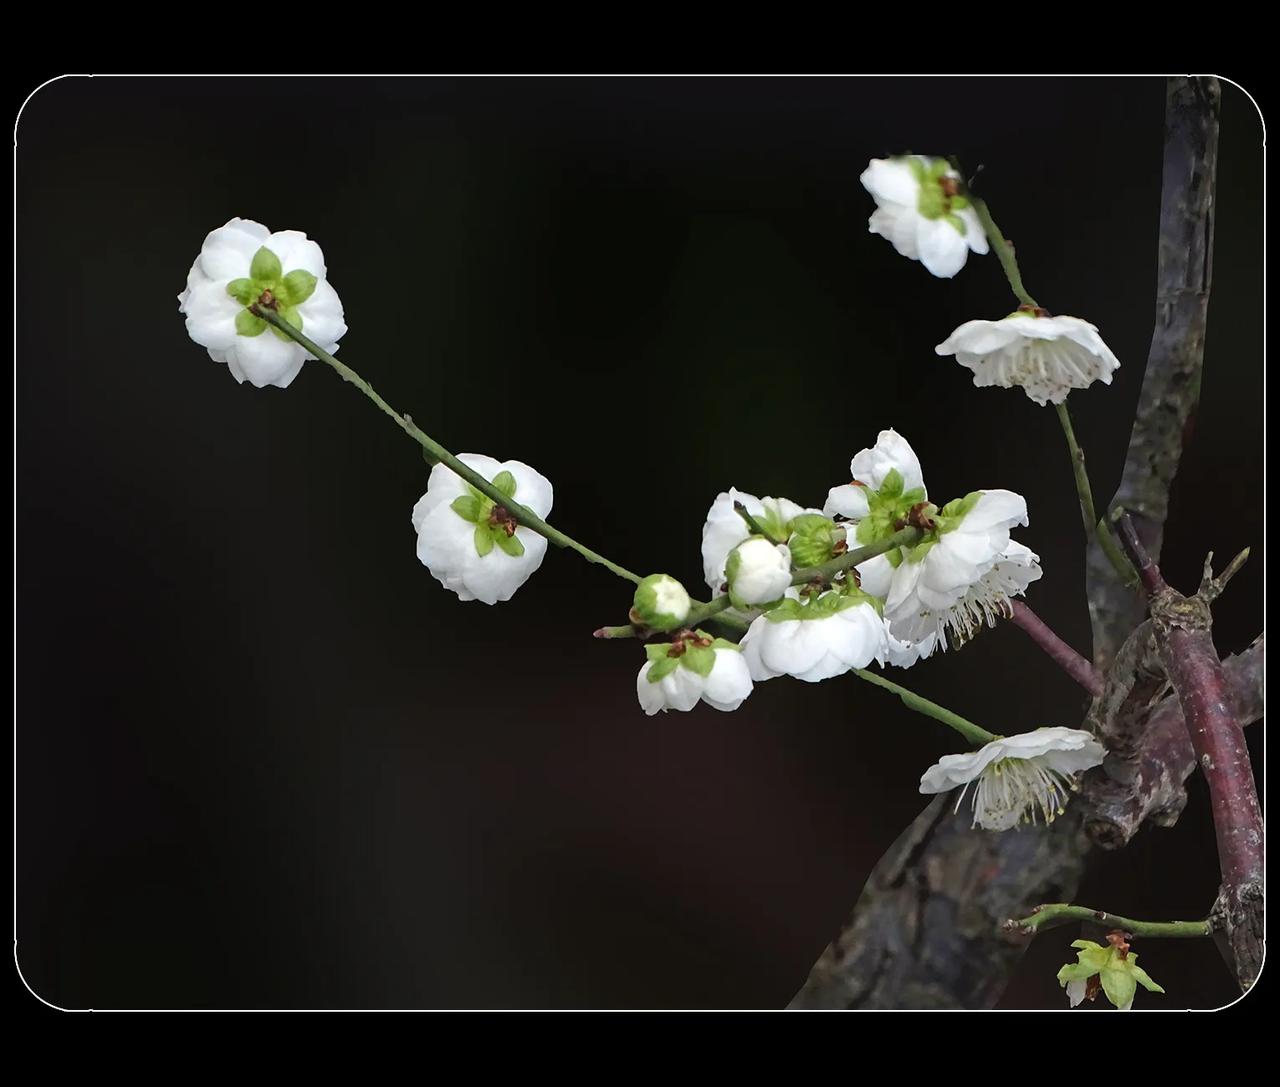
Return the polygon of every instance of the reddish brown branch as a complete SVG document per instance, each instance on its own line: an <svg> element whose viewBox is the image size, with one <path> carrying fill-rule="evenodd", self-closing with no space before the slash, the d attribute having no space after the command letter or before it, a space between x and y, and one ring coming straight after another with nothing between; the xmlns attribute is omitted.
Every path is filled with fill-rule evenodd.
<svg viewBox="0 0 1280 1087"><path fill-rule="evenodd" d="M1189 598L1168 587L1124 514L1117 520L1120 538L1148 588L1153 642L1182 709L1191 744L1209 788L1218 848L1222 885L1216 909L1231 948L1237 979L1243 989L1251 986L1260 969L1263 890L1263 825L1252 769L1242 729L1236 717L1226 676L1213 644L1208 597L1220 592L1220 580L1207 575L1201 592Z"/></svg>
<svg viewBox="0 0 1280 1087"><path fill-rule="evenodd" d="M1101 696L1103 689L1102 678L1095 668L1066 643L1050 628L1022 601L1016 600L1011 602L1011 621L1020 628L1064 671L1076 682L1093 696Z"/></svg>

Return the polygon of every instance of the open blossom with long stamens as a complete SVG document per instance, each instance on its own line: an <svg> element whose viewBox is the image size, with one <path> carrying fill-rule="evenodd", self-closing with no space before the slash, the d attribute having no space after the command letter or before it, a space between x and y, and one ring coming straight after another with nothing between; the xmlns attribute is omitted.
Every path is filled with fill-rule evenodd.
<svg viewBox="0 0 1280 1087"><path fill-rule="evenodd" d="M1072 389L1084 389L1096 381L1109 385L1120 362L1103 341L1094 325L1072 316L1051 316L1027 307L999 321L973 320L961 325L935 351L940 355L954 355L959 363L973 371L975 386L1021 387L1036 404L1062 403Z"/></svg>
<svg viewBox="0 0 1280 1087"><path fill-rule="evenodd" d="M316 358L303 347L250 311L252 305L266 306L331 354L346 331L342 304L326 277L326 266L320 247L298 230L272 233L260 223L236 218L209 234L189 273L185 290L179 296L179 309L185 315L188 333L216 362L225 363L238 382L249 381L252 385L287 387L299 373L305 360Z"/></svg>
<svg viewBox="0 0 1280 1087"><path fill-rule="evenodd" d="M920 793L935 794L962 786L956 805L957 810L972 785L971 803L974 826L1003 832L1022 823L1051 822L1063 811L1080 773L1103 762L1105 748L1088 732L1060 727L1046 727L1029 733L996 739L973 753L945 755L921 777Z"/></svg>
<svg viewBox="0 0 1280 1087"><path fill-rule="evenodd" d="M857 544L865 546L885 539L907 524L915 524L924 533L916 545L898 548L857 565L862 590L884 601L884 615L891 635L890 664L908 665L938 649L965 642L983 626L1009 614L1009 598L1021 594L1041 573L1036 554L1010 538L1011 527L1028 522L1025 499L1007 490L975 491L938 509L928 499L919 461L907 440L892 429L881 432L874 447L860 451L850 464L854 482L831 489L823 511L855 522Z"/></svg>
<svg viewBox="0 0 1280 1087"><path fill-rule="evenodd" d="M461 600L480 600L488 604L508 600L541 565L547 548L546 538L516 522L510 511L471 486L442 462L431 468L427 491L413 508L412 523L417 535L417 557L445 587L456 593ZM504 495L545 519L553 503L553 485L538 472L520 461L499 462L484 455L462 454L457 458L489 481Z"/></svg>
<svg viewBox="0 0 1280 1087"><path fill-rule="evenodd" d="M908 155L871 161L859 179L878 204L869 221L869 231L887 238L899 254L922 263L936 277L952 278L965 264L970 251L980 254L988 253L989 245L985 232L962 187L960 175L943 159Z"/></svg>

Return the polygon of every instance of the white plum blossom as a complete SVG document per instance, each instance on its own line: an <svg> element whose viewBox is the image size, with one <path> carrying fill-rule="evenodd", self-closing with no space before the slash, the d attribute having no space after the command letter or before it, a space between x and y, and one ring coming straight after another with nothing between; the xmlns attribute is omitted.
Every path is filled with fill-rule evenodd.
<svg viewBox="0 0 1280 1087"><path fill-rule="evenodd" d="M832 488L822 511L826 516L841 516L857 521L868 516L869 510L867 491L880 491L891 472L897 472L903 493L920 492L919 501L927 498L921 467L918 458L905 438L892 429L880 431L875 446L861 451L853 457L850 467L853 482Z"/></svg>
<svg viewBox="0 0 1280 1087"><path fill-rule="evenodd" d="M796 588L790 588L782 603L755 618L740 644L752 676L757 682L786 674L807 682L818 682L870 664L874 660L883 664L889 649L887 628L872 599L854 589L843 591L836 588L804 599Z"/></svg>
<svg viewBox="0 0 1280 1087"><path fill-rule="evenodd" d="M775 544L761 536L752 536L733 549L727 560L725 572L729 595L734 606L740 608L769 603L781 599L791 584L792 577L790 549L784 544Z"/></svg>
<svg viewBox="0 0 1280 1087"><path fill-rule="evenodd" d="M869 220L869 231L887 238L899 254L922 263L935 277L952 278L965 264L970 251L980 254L989 252L989 244L983 227L963 190L960 174L943 159L908 155L871 161L859 179L876 201L877 208Z"/></svg>
<svg viewBox="0 0 1280 1087"><path fill-rule="evenodd" d="M341 301L326 277L326 266L321 248L299 231L272 232L255 221L235 218L209 234L189 273L185 290L178 297L189 335L217 362L225 363L238 383L286 388L299 373L305 360L316 358L302 346L248 310L254 303L269 307L327 352L334 352L346 329Z"/></svg>
<svg viewBox="0 0 1280 1087"><path fill-rule="evenodd" d="M1100 337L1096 326L1075 317L1036 315L1041 312L1027 307L999 321L973 320L959 326L946 341L936 347L938 355L954 355L959 363L974 372L974 386L1021 387L1029 398L1040 405L1062 403L1072 389L1084 389L1096 381L1109 385L1120 362Z"/></svg>
<svg viewBox="0 0 1280 1087"><path fill-rule="evenodd" d="M973 825L1000 832L1024 823L1051 822L1061 814L1081 772L1102 763L1106 751L1089 732L1061 727L1047 727L1023 734L996 739L972 753L945 755L921 777L920 793L937 794L962 785L956 811L972 783L977 782L972 795Z"/></svg>
<svg viewBox="0 0 1280 1087"><path fill-rule="evenodd" d="M440 462L431 469L427 491L413 508L412 523L418 535L417 556L442 585L456 593L461 600L480 600L488 604L508 600L540 566L546 553L547 539L527 527L517 525L509 509L487 497ZM553 500L552 484L536 470L519 461L500 462L488 456L462 453L458 459L494 485L500 492L544 519L550 512Z"/></svg>
<svg viewBox="0 0 1280 1087"><path fill-rule="evenodd" d="M806 509L785 498L759 497L732 488L719 494L708 511L702 534L702 555L706 582L715 594L721 593L725 580L725 566L730 551L753 534L735 508L735 502L741 503L763 529L776 540L788 539L791 521L801 514L819 512Z"/></svg>
<svg viewBox="0 0 1280 1087"><path fill-rule="evenodd" d="M894 430L881 431L875 446L857 453L850 466L854 482L830 489L823 512L852 520L859 547L884 541L908 523L922 529L923 537L911 547L900 547L859 563L857 569L861 590L881 600L890 635L888 663L905 667L941 648L968 640L984 622L989 625L1009 612L1008 599L1021 593L1042 574L1035 554L1009 537L1012 526L1028 523L1025 499L1007 490L976 491L943 506L941 510L928 501L920 464L908 441Z"/></svg>
<svg viewBox="0 0 1280 1087"><path fill-rule="evenodd" d="M634 595L631 617L634 622L658 631L671 631L683 624L691 609L691 600L686 590L678 580L666 574L655 574L644 578L638 585Z"/></svg>
<svg viewBox="0 0 1280 1087"><path fill-rule="evenodd" d="M648 659L637 675L637 693L640 704L647 716L671 709L689 712L700 700L718 710L733 711L751 694L753 683L742 652L733 643L712 637L700 631L691 631L672 643L650 643L645 646Z"/></svg>

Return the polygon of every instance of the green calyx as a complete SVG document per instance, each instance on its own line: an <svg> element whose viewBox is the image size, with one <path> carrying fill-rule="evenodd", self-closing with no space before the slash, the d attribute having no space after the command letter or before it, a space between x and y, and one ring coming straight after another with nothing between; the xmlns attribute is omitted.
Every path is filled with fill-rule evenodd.
<svg viewBox="0 0 1280 1087"><path fill-rule="evenodd" d="M1132 1002L1138 983L1151 992L1165 993L1164 989L1152 980L1148 974L1136 964L1137 954L1124 946L1103 946L1089 940L1075 940L1070 947L1077 949L1077 963L1064 965L1057 974L1060 985L1064 987L1071 981L1087 981L1097 975L1101 987L1110 1002L1117 1008L1123 1008Z"/></svg>
<svg viewBox="0 0 1280 1087"><path fill-rule="evenodd" d="M949 176L950 166L945 159L934 159L924 162L914 157L909 157L907 162L920 188L917 200L917 210L922 217L932 220L944 219L963 236L967 233L967 225L957 212L970 206L970 202L961 190L959 179Z"/></svg>
<svg viewBox="0 0 1280 1087"><path fill-rule="evenodd" d="M807 513L796 516L790 523L790 535L787 542L795 567L802 568L820 565L834 556L838 548L842 549L846 539L846 530L825 516Z"/></svg>
<svg viewBox="0 0 1280 1087"><path fill-rule="evenodd" d="M927 511L934 526L926 531L922 539L909 549L903 549L901 559L914 563L921 562L945 534L954 531L962 522L964 518L976 505L984 492L974 491L959 499L955 499L943 506L941 510L931 508L931 512Z"/></svg>
<svg viewBox="0 0 1280 1087"><path fill-rule="evenodd" d="M485 558L495 547L511 557L518 557L524 554L524 545L516 534L517 523L506 508L499 505L467 483L467 493L453 500L449 506L461 519L475 524L474 545L478 555ZM517 483L511 472L504 470L492 479L493 486L508 498L514 498Z"/></svg>
<svg viewBox="0 0 1280 1087"><path fill-rule="evenodd" d="M654 630L663 631L673 630L682 625L687 617L691 608L691 601L687 592L679 581L667 574L653 574L643 579L636 588L631 615L632 621Z"/></svg>
<svg viewBox="0 0 1280 1087"><path fill-rule="evenodd" d="M250 311L249 307L256 304L274 309L284 321L301 332L304 322L296 308L310 298L317 284L317 277L301 268L284 275L280 260L273 251L264 246L259 249L251 262L250 277L233 280L227 285L227 293L245 308L237 314L235 323L237 334L249 337L256 336L269 328L280 339L289 341L290 337Z"/></svg>
<svg viewBox="0 0 1280 1087"><path fill-rule="evenodd" d="M646 677L651 684L659 682L680 667L686 668L703 678L709 676L715 665L715 650L720 649L740 651L737 645L724 639L714 638L698 629L673 643L649 643L645 645L646 654L651 664Z"/></svg>
<svg viewBox="0 0 1280 1087"><path fill-rule="evenodd" d="M846 580L843 586L797 599L788 596L763 612L769 622L811 621L828 619L845 610L869 603L882 615L883 602L859 589L854 582Z"/></svg>
<svg viewBox="0 0 1280 1087"><path fill-rule="evenodd" d="M856 539L859 544L865 546L875 543L892 535L902 527L900 522L907 518L913 508L926 500L926 491L920 487L904 490L904 480L896 467L888 472L879 489L863 488L869 509L868 514L857 523Z"/></svg>

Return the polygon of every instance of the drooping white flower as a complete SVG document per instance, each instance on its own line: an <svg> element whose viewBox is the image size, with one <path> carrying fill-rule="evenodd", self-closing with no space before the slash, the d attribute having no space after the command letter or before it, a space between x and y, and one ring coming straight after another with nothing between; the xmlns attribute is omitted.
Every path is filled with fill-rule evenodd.
<svg viewBox="0 0 1280 1087"><path fill-rule="evenodd" d="M686 590L678 580L666 574L653 574L643 579L635 591L631 616L633 622L657 631L671 631L682 625L691 610L691 600Z"/></svg>
<svg viewBox="0 0 1280 1087"><path fill-rule="evenodd" d="M755 618L740 644L752 676L757 682L786 674L807 682L818 682L870 664L873 660L883 663L888 651L888 630L871 597L857 591L829 590L815 596L803 597L797 589L791 587L782 603Z"/></svg>
<svg viewBox="0 0 1280 1087"><path fill-rule="evenodd" d="M921 777L920 793L935 794L963 785L956 807L957 811L970 785L976 781L971 800L974 826L1001 832L1024 823L1052 822L1062 811L1080 773L1103 762L1105 748L1088 732L1060 727L1046 727L1028 733L993 740L974 753L945 755Z"/></svg>
<svg viewBox="0 0 1280 1087"><path fill-rule="evenodd" d="M718 710L733 711L752 693L753 681L739 647L723 639L714 639L701 631L690 631L673 643L648 643L645 647L648 660L637 675L637 692L640 704L648 716L670 709L690 711L701 700Z"/></svg>
<svg viewBox="0 0 1280 1087"><path fill-rule="evenodd" d="M781 599L791 584L792 574L790 549L784 544L776 545L760 536L752 536L731 550L726 563L725 574L729 595L734 606L740 608L770 603Z"/></svg>
<svg viewBox="0 0 1280 1087"><path fill-rule="evenodd" d="M963 595L947 606L931 608L911 592L911 569L896 582L888 594L895 597L893 608L886 602L885 613L893 635L916 648L919 657L928 657L935 647L956 647L970 640L984 626L993 627L998 619L1011 617L1011 598L1024 595L1028 586L1043 575L1037 555L1022 544L1010 539L996 562L967 587ZM870 565L873 574L863 573L864 586L870 580L874 589L888 564L878 565L874 561L859 567L860 574Z"/></svg>
<svg viewBox="0 0 1280 1087"><path fill-rule="evenodd" d="M1066 990L1070 1007L1078 1007L1086 998L1093 1000L1101 990L1113 1006L1122 1011L1131 1011L1137 985L1141 985L1150 992L1166 992L1136 962L1138 955L1130 949L1125 933L1115 932L1108 937L1109 946L1105 947L1093 941L1080 939L1072 942L1071 947L1077 949L1077 962L1064 965L1057 974L1059 982Z"/></svg>
<svg viewBox="0 0 1280 1087"><path fill-rule="evenodd" d="M730 551L752 534L746 523L734 507L735 502L741 503L764 530L776 540L788 539L791 520L802 514L819 512L806 509L785 498L759 497L732 488L718 495L708 512L702 535L702 554L706 583L716 593L720 593L725 582L725 566Z"/></svg>
<svg viewBox="0 0 1280 1087"><path fill-rule="evenodd" d="M411 521L418 535L417 556L436 578L462 600L477 599L489 604L508 600L541 565L547 548L547 539L530 529L516 524L509 510L476 490L441 462L431 469L427 491L414 507ZM537 471L520 461L499 462L485 455L461 454L458 459L489 481L506 496L544 519L550 512L553 500L553 485Z"/></svg>
<svg viewBox="0 0 1280 1087"><path fill-rule="evenodd" d="M969 251L984 255L990 250L986 234L967 197L963 194L960 175L943 159L909 155L871 161L859 179L878 204L869 221L869 231L887 238L899 254L922 263L936 277L951 278L965 265Z"/></svg>
<svg viewBox="0 0 1280 1087"><path fill-rule="evenodd" d="M299 231L272 232L257 222L235 218L209 234L188 275L187 286L178 297L189 335L217 362L225 363L238 382L287 387L301 370L304 360L316 358L300 345L250 312L248 306L257 303L269 307L331 354L347 330L340 299L328 281L321 248Z"/></svg>
<svg viewBox="0 0 1280 1087"><path fill-rule="evenodd" d="M938 355L954 355L959 363L973 371L975 386L1021 387L1029 398L1041 405L1063 402L1072 389L1085 389L1096 380L1108 385L1120 363L1101 338L1095 325L1071 316L1038 316L1029 307L999 321L973 320L959 326L946 341L936 347Z"/></svg>

